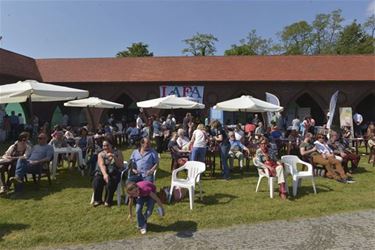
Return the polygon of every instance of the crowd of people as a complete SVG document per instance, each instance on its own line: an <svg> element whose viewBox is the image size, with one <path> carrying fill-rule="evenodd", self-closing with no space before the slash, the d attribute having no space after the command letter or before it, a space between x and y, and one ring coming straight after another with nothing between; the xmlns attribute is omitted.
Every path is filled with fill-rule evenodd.
<svg viewBox="0 0 375 250"><path fill-rule="evenodd" d="M167 151L171 153L172 169L179 167L189 160L207 162L207 152L214 152L219 156L223 179L230 180L234 165L234 159L238 159L239 169L243 171L245 158L255 157L278 181L281 200L287 198L284 167L279 158L284 154L294 154L317 167L322 168L321 175L342 183L354 183L353 175L358 168L360 157L353 149L350 142L350 131L345 128L341 131L316 130L314 118L307 117L301 121L296 117L289 128L279 119L272 120L269 126L265 126L257 114L247 124L225 125L216 119L209 123L207 118L202 124L198 117L194 117L188 112L179 124L171 113L167 117L152 115L148 119L142 111L132 123L117 121L112 114L104 125L100 125L93 133L85 125L77 130L69 126L67 120L62 126L57 125L50 132L47 125L41 126L37 133L37 142L33 146L29 137L35 132L25 132L25 127L15 132L18 136L0 160L0 193L8 193L12 183L23 184L26 173L40 173L42 165L52 160L55 148L76 147L83 152L78 155L73 153L62 156L59 161L67 160L74 168L77 162L83 162L78 167L89 172L92 179L93 195L93 207L101 205L111 206L114 194L121 179L121 173L125 168L122 152L116 147L126 143L128 146L137 145L129 160L129 169L126 184L130 207L135 201L138 226L142 233L146 233L147 219L151 214L155 202L159 204L160 213L165 214L161 203L155 194L155 173L158 167L161 154ZM375 147L375 126L371 123L368 127L366 135L368 146ZM106 194L103 202L103 191L105 187ZM141 212L146 203L146 213ZM133 211L129 209L130 219ZM156 150L151 146L153 141ZM84 158L79 161L77 157Z"/></svg>

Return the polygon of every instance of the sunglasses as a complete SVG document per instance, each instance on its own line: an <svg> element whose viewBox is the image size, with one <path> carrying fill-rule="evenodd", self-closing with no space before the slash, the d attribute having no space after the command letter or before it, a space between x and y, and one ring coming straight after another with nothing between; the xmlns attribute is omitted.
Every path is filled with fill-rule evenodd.
<svg viewBox="0 0 375 250"><path fill-rule="evenodd" d="M38 141L39 140L47 139L45 137L38 137Z"/></svg>

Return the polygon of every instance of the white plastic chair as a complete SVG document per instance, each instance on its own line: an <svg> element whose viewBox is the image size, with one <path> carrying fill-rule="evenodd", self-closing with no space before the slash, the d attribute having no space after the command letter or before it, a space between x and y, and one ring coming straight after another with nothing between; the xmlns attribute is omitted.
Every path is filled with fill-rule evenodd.
<svg viewBox="0 0 375 250"><path fill-rule="evenodd" d="M181 167L172 171L172 179L169 197L169 203L171 200L171 198L173 194L173 189L176 187L187 188L189 191L190 209L192 210L193 208L195 188L195 184L198 183L200 191L200 198L202 201L202 191L200 181L200 174L204 172L206 170L206 166L205 163L200 162L196 161L187 161L184 166ZM185 179L181 179L177 178L177 173L185 170L187 170L187 178Z"/></svg>
<svg viewBox="0 0 375 250"><path fill-rule="evenodd" d="M314 178L313 173L313 166L309 163L305 162L298 158L298 156L292 155L286 155L281 157L282 162L287 166L288 172L292 175L293 183L293 196L296 196L297 192L298 186L301 185L301 179L306 178L311 178L312 182L313 189L315 194L317 193L316 190ZM298 171L297 166L298 163L307 166L307 171Z"/></svg>
<svg viewBox="0 0 375 250"><path fill-rule="evenodd" d="M258 192L260 183L263 178L266 177L268 180L270 194L270 198L274 198L274 187L273 183L276 178L271 176L270 177L269 171L262 163L258 161L256 157L253 158L253 163L256 168L257 168L259 177L258 180L256 188L256 192Z"/></svg>

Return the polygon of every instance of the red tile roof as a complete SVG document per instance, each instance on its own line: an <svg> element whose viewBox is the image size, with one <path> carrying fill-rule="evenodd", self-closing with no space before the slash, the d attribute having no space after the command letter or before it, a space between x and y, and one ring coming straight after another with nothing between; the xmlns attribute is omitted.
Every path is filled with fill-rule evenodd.
<svg viewBox="0 0 375 250"><path fill-rule="evenodd" d="M29 79L42 80L40 75L34 59L29 57L6 50L0 48L0 75L5 75L15 77L22 79Z"/></svg>
<svg viewBox="0 0 375 250"><path fill-rule="evenodd" d="M102 58L80 59L37 59L36 62L43 80L47 82L185 82L255 81L375 81L375 55L355 55L353 56L243 56L239 57L233 56L191 57L154 57L132 58Z"/></svg>

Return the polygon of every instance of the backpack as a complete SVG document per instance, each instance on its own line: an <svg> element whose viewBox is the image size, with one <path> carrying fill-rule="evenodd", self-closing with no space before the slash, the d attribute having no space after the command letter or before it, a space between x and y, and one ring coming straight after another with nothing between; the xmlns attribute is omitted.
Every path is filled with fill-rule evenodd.
<svg viewBox="0 0 375 250"><path fill-rule="evenodd" d="M180 201L185 197L186 197L187 191L187 189L182 189L179 187L175 187L173 192L171 201L179 202ZM169 197L170 187L162 187L164 188L160 188L159 192L157 192L157 195L163 204L167 204L169 200Z"/></svg>

